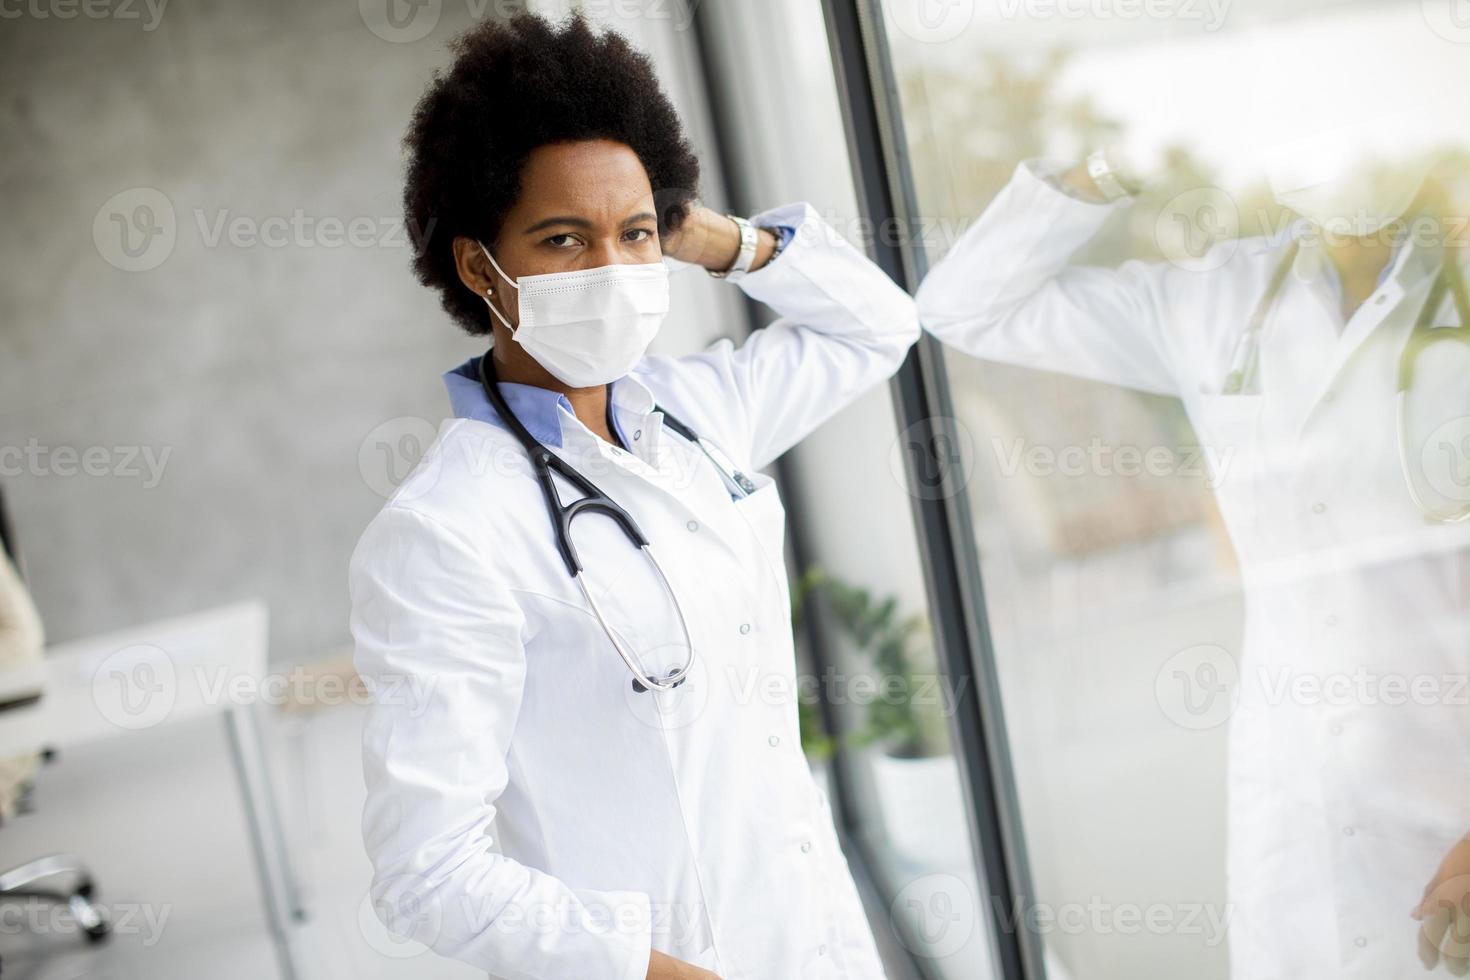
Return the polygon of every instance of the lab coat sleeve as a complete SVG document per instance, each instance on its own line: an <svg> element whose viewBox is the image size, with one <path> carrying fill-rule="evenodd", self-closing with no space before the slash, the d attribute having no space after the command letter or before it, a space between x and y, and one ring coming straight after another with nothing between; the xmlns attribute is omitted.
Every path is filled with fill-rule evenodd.
<svg viewBox="0 0 1470 980"><path fill-rule="evenodd" d="M1068 265L1074 253L1098 233L1119 205L1094 203L1073 197L1043 178L1035 161L1020 164L1012 179L942 260L929 272L916 295L922 324L938 340L974 357L1064 373L1161 394L1177 395L1179 385L1158 299L1167 275L1168 265L1132 260L1115 269Z"/></svg>
<svg viewBox="0 0 1470 980"><path fill-rule="evenodd" d="M664 362L653 390L683 390L679 402L698 429L701 422L735 441L729 448L745 451L745 461L756 470L767 465L845 406L895 373L919 334L917 313L911 297L805 204L792 204L752 217L758 227L793 227L793 239L778 257L739 282L745 293L775 310L780 319L754 333L739 347L724 339L698 355ZM724 409L715 417L712 403Z"/></svg>
<svg viewBox="0 0 1470 980"><path fill-rule="evenodd" d="M508 980L556 977L644 980L651 948L650 899L642 892L575 890L556 878L491 851L490 825L508 778L507 753L516 724L525 678L522 613L484 558L461 537L402 504L392 502L367 529L351 562L350 583L356 668L373 693L362 745L367 796L363 820L364 842L374 870L371 894L375 910L390 932Z"/></svg>

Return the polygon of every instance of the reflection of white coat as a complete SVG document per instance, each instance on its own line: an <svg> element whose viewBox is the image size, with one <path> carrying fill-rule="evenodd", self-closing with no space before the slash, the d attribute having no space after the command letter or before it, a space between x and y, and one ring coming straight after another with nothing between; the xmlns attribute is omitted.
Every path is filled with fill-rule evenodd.
<svg viewBox="0 0 1470 980"><path fill-rule="evenodd" d="M697 657L691 678L668 694L633 693L630 676L554 548L551 523L525 453L505 429L471 417L453 421L365 533L352 562L351 585L357 666L377 692L365 733L365 841L375 869L372 897L390 929L502 977L642 980L652 947L737 980L806 977L881 979L882 965L835 833L829 803L812 778L800 745L789 599L783 559L784 512L773 481L757 473L758 490L736 503L706 456L662 426L655 399L753 475L852 399L892 375L919 332L912 300L804 205L762 214L757 224L796 228L787 250L741 285L784 317L737 348L723 341L696 357L647 359L611 388L613 405L633 452L614 449L560 408L560 454L633 515L670 578L688 620ZM656 576L611 520L583 515L572 532L595 596L652 676L665 674L687 656L682 629Z"/></svg>
<svg viewBox="0 0 1470 980"><path fill-rule="evenodd" d="M1470 554L1466 528L1427 524L1407 494L1398 456L1393 396L1399 352L1428 293L1439 260L1433 251L1406 245L1374 295L1344 325L1318 249L1305 244L1266 332L1261 395L1220 394L1237 338L1286 246L1257 239L1223 243L1201 263L1212 272L1131 261L1114 270L1068 264L1116 209L1072 198L1025 165L929 277L918 294L922 323L941 340L978 357L1077 375L1181 398L1202 443L1224 461L1217 497L1241 564L1249 611L1240 663L1240 701L1230 721L1228 895L1232 908L1230 948L1235 975L1252 980L1351 977L1379 980L1420 975L1412 910L1447 850L1470 829L1470 716L1464 683L1469 662ZM1462 380L1437 396L1446 420L1470 411L1470 390Z"/></svg>

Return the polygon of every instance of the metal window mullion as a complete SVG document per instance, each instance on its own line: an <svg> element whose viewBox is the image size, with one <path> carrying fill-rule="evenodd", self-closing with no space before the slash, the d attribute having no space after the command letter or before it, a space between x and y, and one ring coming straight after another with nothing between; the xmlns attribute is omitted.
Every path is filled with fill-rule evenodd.
<svg viewBox="0 0 1470 980"><path fill-rule="evenodd" d="M999 976L1007 980L1036 980L1044 976L1039 938L1025 929L1023 911L1030 907L1030 880L971 514L961 480L949 494L911 493L941 674L955 701L950 728L963 786L970 804L969 823ZM914 229L916 211L896 89L879 13L871 0L823 0L861 206L875 228ZM937 452L940 445L958 445L941 347L926 334L892 381L901 439L929 454L928 463L937 468L951 464ZM913 246L914 235L874 236L873 259L899 283L914 291L925 268L925 255ZM915 456L905 453L910 486L916 486Z"/></svg>

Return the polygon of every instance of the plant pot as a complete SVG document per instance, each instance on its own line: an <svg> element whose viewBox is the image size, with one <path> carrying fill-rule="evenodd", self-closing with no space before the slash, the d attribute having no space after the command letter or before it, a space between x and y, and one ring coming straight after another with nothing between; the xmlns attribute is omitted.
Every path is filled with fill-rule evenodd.
<svg viewBox="0 0 1470 980"><path fill-rule="evenodd" d="M872 772L887 840L898 857L926 870L938 870L968 863L969 850L965 811L955 759L952 755L911 758L894 757L880 752L872 755Z"/></svg>

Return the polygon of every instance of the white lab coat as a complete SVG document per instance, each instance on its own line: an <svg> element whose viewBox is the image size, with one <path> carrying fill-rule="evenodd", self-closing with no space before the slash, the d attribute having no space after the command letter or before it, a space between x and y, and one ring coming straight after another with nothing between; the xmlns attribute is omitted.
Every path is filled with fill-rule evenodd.
<svg viewBox="0 0 1470 980"><path fill-rule="evenodd" d="M1448 849L1470 830L1470 717L1461 681L1469 668L1470 557L1466 528L1428 524L1410 500L1400 468L1393 399L1399 352L1428 293L1439 256L1408 245L1375 295L1344 326L1315 246L1304 244L1270 323L1262 352L1262 394L1236 397L1219 393L1238 337L1287 245L1259 239L1223 243L1203 263L1211 272L1132 260L1113 270L1068 264L1116 209L1073 198L1043 178L1036 164L1026 164L928 277L918 296L921 321L936 337L974 356L1071 374L1181 398L1202 443L1227 460L1219 476L1218 501L1241 564L1248 617L1239 661L1240 697L1229 730L1227 883L1233 974L1246 980L1353 977L1375 980L1421 975L1411 911ZM1431 396L1445 418L1470 413L1470 388L1462 380ZM1398 686L1419 678L1433 695L1407 694ZM1456 323L1447 300L1442 323Z"/></svg>
<svg viewBox="0 0 1470 980"><path fill-rule="evenodd" d="M919 332L912 300L803 204L761 214L757 225L795 227L796 236L777 260L742 281L744 291L782 316L738 347L722 341L695 357L647 359L613 387L613 403L634 452L615 450L562 411L563 456L630 512L651 541L688 618L698 659L691 678L668 694L639 693L557 553L543 499L522 447L502 428L466 418L448 422L422 462L366 530L350 565L357 668L378 692L365 730L365 840L374 868L372 895L389 929L506 979L642 980L653 947L735 980L883 977L874 942L835 832L829 803L812 778L800 745L788 587L783 558L784 512L774 481L758 472L844 405L893 374ZM610 520L584 515L573 531L594 594L655 677L683 663L687 649L674 611L646 562ZM754 495L735 503L709 459L663 426L654 399L719 448L760 485ZM432 685L420 698L397 686Z"/></svg>

